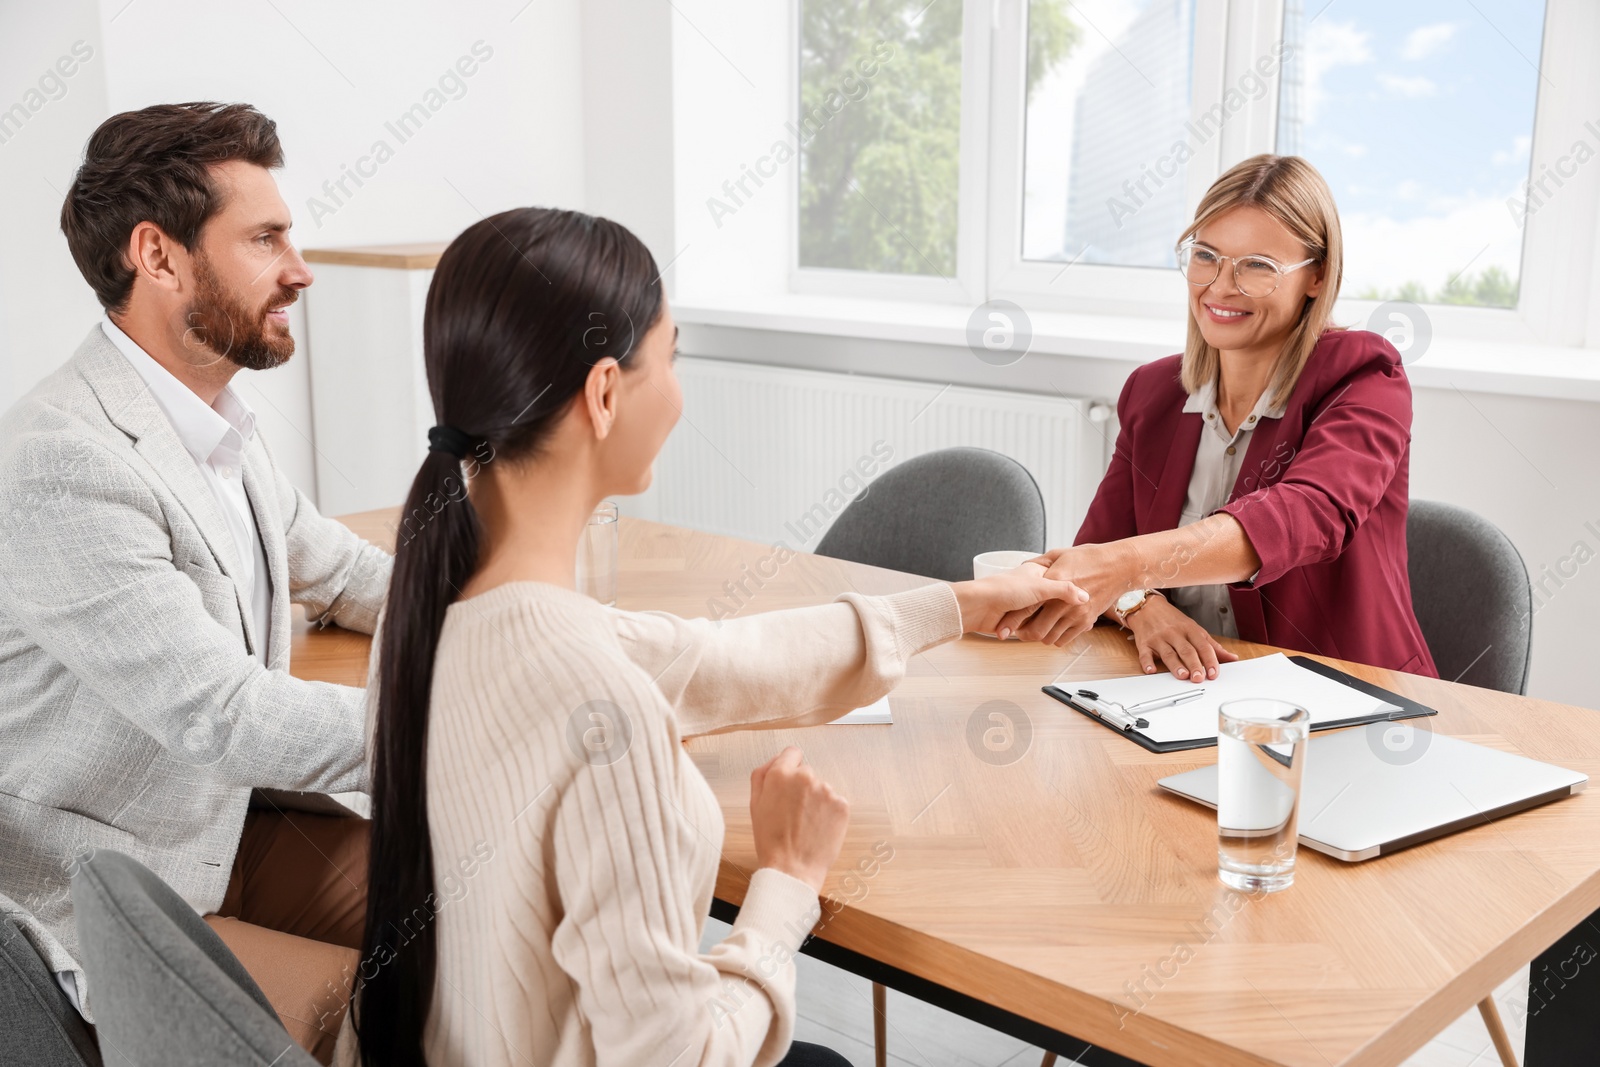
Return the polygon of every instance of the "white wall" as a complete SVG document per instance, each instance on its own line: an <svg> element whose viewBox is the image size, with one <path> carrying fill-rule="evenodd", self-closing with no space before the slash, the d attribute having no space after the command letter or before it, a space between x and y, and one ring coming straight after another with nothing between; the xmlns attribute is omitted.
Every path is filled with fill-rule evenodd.
<svg viewBox="0 0 1600 1067"><path fill-rule="evenodd" d="M788 250L799 160L793 158L759 186L747 178L743 193L727 190L781 142L794 147L794 136L789 133L792 65L785 45L789 32L789 3L741 4L737 17L729 18L723 0L675 0L672 39L672 73L676 116L673 171L678 193L675 221L681 255L677 265L677 296L685 302L785 292L788 284L787 254L771 255L773 249ZM706 204L712 197L735 206L732 215L711 212Z"/></svg>
<svg viewBox="0 0 1600 1067"><path fill-rule="evenodd" d="M674 92L672 39L674 13L671 5L630 0L582 0L582 102L584 145L584 210L616 220L629 227L653 252L670 292L676 271L673 262L681 246L674 225L676 190L674 171Z"/></svg>
<svg viewBox="0 0 1600 1067"><path fill-rule="evenodd" d="M411 0L395 3L334 3L300 0L238 5L192 0L54 0L49 4L5 3L0 12L0 106L9 107L75 40L86 40L95 55L0 150L0 181L8 230L0 254L0 408L66 359L98 316L98 305L73 265L56 222L65 189L93 127L113 113L157 103L204 99L249 101L276 120L288 163L277 179L295 220L294 239L303 248L448 239L483 215L527 203L584 207L584 134L579 0L444 5ZM238 378L278 456L299 484L314 489L311 407L304 343L299 356L283 369ZM418 102L438 108L404 141L386 127ZM371 177L326 191L366 156ZM461 57L474 57L469 78L453 68ZM381 139L393 153L377 164L373 150ZM297 336L306 341L302 315L295 323Z"/></svg>
<svg viewBox="0 0 1600 1067"><path fill-rule="evenodd" d="M0 117L0 216L5 222L4 240L0 245L0 408L4 408L42 376L68 358L98 316L99 305L73 263L58 225L61 202L89 134L106 116L106 58L101 38L99 8L90 0L55 0L46 4L6 3L0 10L0 112L19 104L30 112L20 125ZM54 67L79 42L91 55L48 93L39 89L39 79Z"/></svg>
<svg viewBox="0 0 1600 1067"><path fill-rule="evenodd" d="M1446 501L1474 510L1499 526L1522 553L1535 588L1531 695L1600 709L1600 679L1595 646L1600 637L1600 562L1600 491L1600 478L1593 463L1600 454L1600 403L1496 395L1451 389L1417 389L1414 396L1411 496ZM1470 584L1473 575L1461 574L1460 580Z"/></svg>

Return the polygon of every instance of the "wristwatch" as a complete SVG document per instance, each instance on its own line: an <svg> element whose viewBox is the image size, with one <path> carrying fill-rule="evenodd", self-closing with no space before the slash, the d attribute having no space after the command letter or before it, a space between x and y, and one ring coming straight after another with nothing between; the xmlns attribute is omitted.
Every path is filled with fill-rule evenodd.
<svg viewBox="0 0 1600 1067"><path fill-rule="evenodd" d="M1159 591L1151 589L1130 590L1122 595L1114 602L1113 611L1121 624L1126 628L1128 619L1144 607L1148 601L1149 597L1159 595Z"/></svg>

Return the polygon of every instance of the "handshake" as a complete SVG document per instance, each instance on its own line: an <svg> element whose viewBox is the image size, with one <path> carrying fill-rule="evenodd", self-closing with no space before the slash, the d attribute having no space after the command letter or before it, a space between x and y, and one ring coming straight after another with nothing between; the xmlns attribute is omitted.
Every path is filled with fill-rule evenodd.
<svg viewBox="0 0 1600 1067"><path fill-rule="evenodd" d="M964 631L1003 638L1015 637L1025 640L1064 645L1093 626L1104 605L1097 607L1090 589L1054 566L1057 557L1071 551L1067 550L1029 558L1012 569L988 574L972 581L951 583L960 607ZM1021 553L992 553L991 557L1011 556L1014 561ZM980 574L989 559L979 556Z"/></svg>
<svg viewBox="0 0 1600 1067"><path fill-rule="evenodd" d="M1142 587L1143 568L1128 554L1124 545L1087 545L1048 551L1007 572L953 584L966 631L1040 642L1062 647L1092 628L1124 592ZM1158 662L1180 679L1195 682L1217 677L1219 664L1238 659L1189 616L1157 594L1150 597L1145 607L1127 619L1144 673L1155 673Z"/></svg>

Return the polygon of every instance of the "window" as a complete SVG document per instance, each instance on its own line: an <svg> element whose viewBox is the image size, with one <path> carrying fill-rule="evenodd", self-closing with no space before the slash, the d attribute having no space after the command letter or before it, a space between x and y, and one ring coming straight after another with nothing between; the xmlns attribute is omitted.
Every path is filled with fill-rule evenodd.
<svg viewBox="0 0 1600 1067"><path fill-rule="evenodd" d="M1346 253L1343 292L1353 298L1512 308L1518 304L1526 205L1537 210L1541 193L1528 187L1545 9L1544 0L1478 0L1465 6L1450 0L1342 0L1307 19L1304 0L1287 0L1284 12L1284 40L1304 45L1289 52L1280 86L1277 151L1307 157L1327 179L1339 206Z"/></svg>
<svg viewBox="0 0 1600 1067"><path fill-rule="evenodd" d="M1028 7L1025 101L1026 113L1022 250L1023 259L1150 267L1173 266L1175 238L1187 222L1185 198L1187 154L1171 150L1187 136L1192 80L1193 0L1032 0Z"/></svg>
<svg viewBox="0 0 1600 1067"><path fill-rule="evenodd" d="M1393 299L1424 303L1434 336L1600 347L1600 260L1592 250L1600 215L1600 79L1591 44L1600 37L1600 4L1592 0L944 0L800 0L748 7L737 21L712 29L693 0L679 0L704 34L680 26L674 81L681 246L700 292L760 301L802 293L882 302L866 314L904 315L886 304L939 300L970 310L1005 299L1029 312L1093 314L1092 331L1127 316L1163 330L1183 319L1187 290L1174 268L1173 247L1204 192L1224 168L1262 151L1303 154L1328 178L1343 219L1346 270L1336 322L1361 326ZM723 203L726 178L755 169L771 191Z"/></svg>
<svg viewBox="0 0 1600 1067"><path fill-rule="evenodd" d="M800 5L800 87L796 134L800 142L798 261L800 266L892 274L950 277L956 274L962 105L963 4L958 0L804 0Z"/></svg>

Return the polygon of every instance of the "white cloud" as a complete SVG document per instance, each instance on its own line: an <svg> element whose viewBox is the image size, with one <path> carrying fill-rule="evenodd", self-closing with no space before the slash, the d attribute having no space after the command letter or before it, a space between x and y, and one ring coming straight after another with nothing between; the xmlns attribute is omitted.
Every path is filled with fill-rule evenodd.
<svg viewBox="0 0 1600 1067"><path fill-rule="evenodd" d="M1354 24L1319 20L1310 25L1304 54L1305 58L1304 120L1308 123L1314 123L1319 106L1327 98L1321 84L1326 74L1339 66L1353 66L1372 62L1374 58L1370 45L1371 34L1357 28Z"/></svg>
<svg viewBox="0 0 1600 1067"><path fill-rule="evenodd" d="M1409 178L1400 181L1391 191L1391 196L1397 200L1407 202L1416 202L1425 198L1429 192L1419 181Z"/></svg>
<svg viewBox="0 0 1600 1067"><path fill-rule="evenodd" d="M1513 138L1512 146L1505 150L1498 150L1492 153L1491 162L1495 165L1503 165L1520 162L1528 158L1531 147L1531 135L1518 135Z"/></svg>
<svg viewBox="0 0 1600 1067"><path fill-rule="evenodd" d="M1419 26L1408 34L1401 48L1401 58L1412 61L1422 60L1436 53L1451 41L1457 29L1455 24L1446 22Z"/></svg>
<svg viewBox="0 0 1600 1067"><path fill-rule="evenodd" d="M1463 271L1472 278L1488 266L1497 265L1516 277L1521 261L1522 234L1506 205L1505 197L1433 198L1429 214L1403 218L1343 211L1340 216L1346 254L1343 294L1354 297L1370 285L1390 291L1409 281L1422 282L1430 291L1440 288L1449 277Z"/></svg>
<svg viewBox="0 0 1600 1067"><path fill-rule="evenodd" d="M1337 153L1353 158L1363 158L1369 153L1369 145L1337 137L1323 130L1318 130L1313 144L1302 146L1310 152L1329 155Z"/></svg>
<svg viewBox="0 0 1600 1067"><path fill-rule="evenodd" d="M1391 96L1409 99L1435 96L1437 92L1437 84L1423 75L1401 76L1390 74L1379 74L1376 80Z"/></svg>

